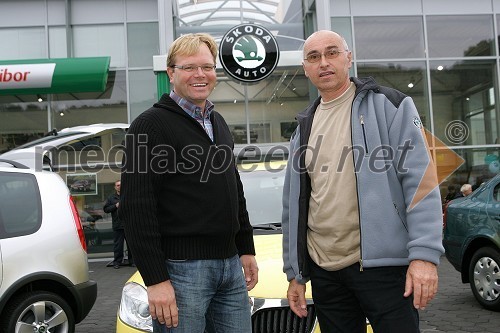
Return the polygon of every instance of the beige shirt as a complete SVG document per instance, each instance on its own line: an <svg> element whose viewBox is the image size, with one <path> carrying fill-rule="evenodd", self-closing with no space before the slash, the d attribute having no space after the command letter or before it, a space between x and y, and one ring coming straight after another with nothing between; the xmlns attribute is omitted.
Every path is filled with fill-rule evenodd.
<svg viewBox="0 0 500 333"><path fill-rule="evenodd" d="M360 260L360 240L358 202L352 152L351 125L351 108L355 92L355 86L352 82L350 87L343 95L332 101L319 103L315 114L308 144L310 147L306 152L305 160L308 173L311 179L312 192L309 202L308 229L307 237L309 254L314 262L324 269L332 271L341 269L351 265Z"/></svg>

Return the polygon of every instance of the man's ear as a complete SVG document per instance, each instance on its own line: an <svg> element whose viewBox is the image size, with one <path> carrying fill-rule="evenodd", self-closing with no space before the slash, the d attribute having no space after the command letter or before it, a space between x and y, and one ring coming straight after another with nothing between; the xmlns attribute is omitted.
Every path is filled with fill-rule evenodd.
<svg viewBox="0 0 500 333"><path fill-rule="evenodd" d="M169 80L172 84L173 82L173 77L174 69L170 67L167 67L167 74L169 78Z"/></svg>

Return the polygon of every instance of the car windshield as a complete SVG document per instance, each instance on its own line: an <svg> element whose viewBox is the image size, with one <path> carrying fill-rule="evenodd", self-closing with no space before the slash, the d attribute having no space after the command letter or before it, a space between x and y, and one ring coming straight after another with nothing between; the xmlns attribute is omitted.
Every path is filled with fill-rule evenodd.
<svg viewBox="0 0 500 333"><path fill-rule="evenodd" d="M249 214L250 222L255 229L280 229L281 225L282 203L282 195L285 173L285 169L281 168L282 169L256 170L250 172L246 171L240 171L240 174L244 189L245 196L247 204L247 209Z"/></svg>

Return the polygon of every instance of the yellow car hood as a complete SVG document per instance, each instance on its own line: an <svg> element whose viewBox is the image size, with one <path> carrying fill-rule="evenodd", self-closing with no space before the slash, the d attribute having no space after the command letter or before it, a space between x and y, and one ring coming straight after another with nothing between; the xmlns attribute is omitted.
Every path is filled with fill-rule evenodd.
<svg viewBox="0 0 500 333"><path fill-rule="evenodd" d="M258 235L254 236L254 242L256 250L256 258L259 269L259 282L254 289L249 292L250 296L261 298L279 298L287 299L288 282L283 271L282 250L282 234L271 234L269 235ZM130 278L127 282L135 282L144 286L143 279L137 270ZM310 287L308 282L306 293L306 298L311 298Z"/></svg>
<svg viewBox="0 0 500 333"><path fill-rule="evenodd" d="M258 235L254 236L254 241L256 252L256 258L259 269L259 282L254 289L249 292L250 296L262 298L281 298L286 299L287 297L288 282L285 274L283 271L282 246L282 234L272 234L268 235ZM308 283L306 291L306 298L311 298L310 286Z"/></svg>

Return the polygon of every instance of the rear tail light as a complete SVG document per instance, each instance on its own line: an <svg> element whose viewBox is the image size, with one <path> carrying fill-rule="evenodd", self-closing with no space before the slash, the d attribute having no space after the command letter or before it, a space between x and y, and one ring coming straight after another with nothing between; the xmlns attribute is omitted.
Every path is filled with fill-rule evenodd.
<svg viewBox="0 0 500 333"><path fill-rule="evenodd" d="M70 195L69 200L72 211L74 220L81 245L84 251L87 252L87 247L84 233L78 211L71 196Z"/></svg>

